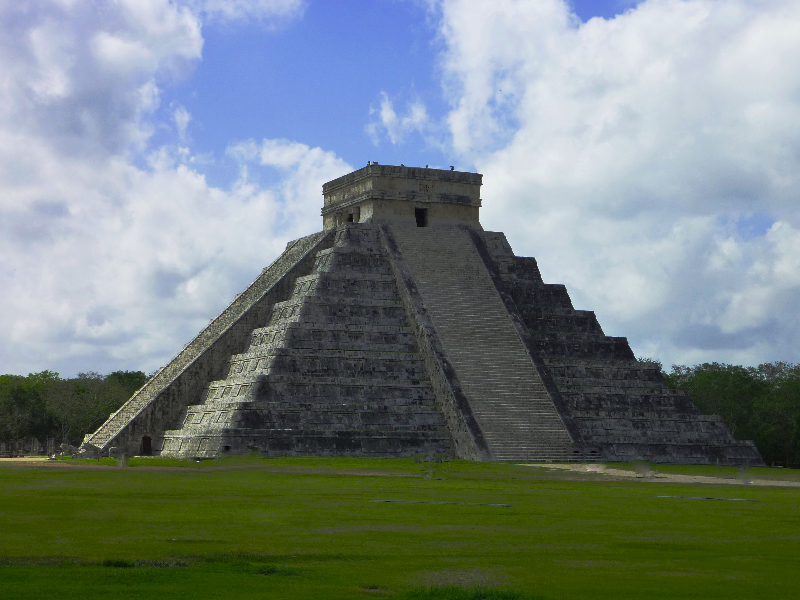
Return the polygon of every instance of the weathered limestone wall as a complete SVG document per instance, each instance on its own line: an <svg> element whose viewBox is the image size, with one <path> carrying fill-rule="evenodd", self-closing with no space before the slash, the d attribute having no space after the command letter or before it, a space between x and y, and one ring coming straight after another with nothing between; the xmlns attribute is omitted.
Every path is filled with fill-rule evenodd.
<svg viewBox="0 0 800 600"><path fill-rule="evenodd" d="M427 226L434 227L441 225L462 225L480 228L479 217L479 207L435 203L425 204L421 202L411 202L396 200L373 201L369 200L359 203L360 212L360 222L393 223L415 225L415 208L422 207L427 208Z"/></svg>
<svg viewBox="0 0 800 600"><path fill-rule="evenodd" d="M436 222L458 225L469 225L480 229L478 214L481 203L480 196L481 175L473 173L383 165L371 165L323 185L324 205L322 211L324 228L330 228L352 219L356 222L374 221L381 222L404 220L414 224L414 208L419 207L427 208L429 223L433 226ZM355 219L354 211L360 209L360 215Z"/></svg>
<svg viewBox="0 0 800 600"><path fill-rule="evenodd" d="M450 202L479 205L482 174L411 167L373 164L336 179L323 185L324 210L334 205L344 205L352 201L368 197L375 198L415 200L433 202Z"/></svg>
<svg viewBox="0 0 800 600"><path fill-rule="evenodd" d="M106 451L110 448L132 455L142 453L142 438L150 437L152 453L161 450L164 431L175 427L186 406L197 402L208 382L225 377L231 355L243 351L246 347L252 330L267 323L275 303L285 300L291 295L296 278L311 272L316 251L329 246L332 240L332 231L324 231L292 242L281 256L269 267L189 344L95 432L84 439L84 449Z"/></svg>

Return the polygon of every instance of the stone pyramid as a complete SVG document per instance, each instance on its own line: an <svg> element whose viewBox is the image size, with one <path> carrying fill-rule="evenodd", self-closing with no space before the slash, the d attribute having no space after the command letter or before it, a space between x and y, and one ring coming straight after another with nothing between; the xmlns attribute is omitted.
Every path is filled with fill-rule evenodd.
<svg viewBox="0 0 800 600"><path fill-rule="evenodd" d="M646 460L683 463L754 465L763 463L752 442L734 440L719 417L700 414L686 393L668 389L658 371L637 362L625 338L605 336L593 313L574 309L564 285L544 284L534 258L515 257L503 233L484 232L479 223L481 174L373 164L324 185L323 231L296 241L194 340L83 443L85 450L182 457L209 457L252 451L265 455L400 456L442 454L474 460L525 461Z"/></svg>

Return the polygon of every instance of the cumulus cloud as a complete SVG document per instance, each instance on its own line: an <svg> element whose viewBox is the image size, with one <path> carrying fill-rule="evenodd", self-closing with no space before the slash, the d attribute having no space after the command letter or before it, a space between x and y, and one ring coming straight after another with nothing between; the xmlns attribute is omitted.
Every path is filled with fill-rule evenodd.
<svg viewBox="0 0 800 600"><path fill-rule="evenodd" d="M227 190L209 186L184 141L191 114L181 105L170 112L177 143L154 149L148 143L153 129L172 125L155 120L162 88L187 73L200 58L203 44L199 12L167 0L130 0L96 4L42 1L0 4L0 257L0 360L4 371L21 373L48 368L69 376L81 370L154 369L162 365L280 253L288 240L318 229L322 222L307 222L318 210L302 215L300 205L312 197L320 207L319 186L350 168L331 153L284 141L262 141L254 159L241 154L241 175ZM248 175L248 160L261 170L265 164L279 169L278 184L262 187ZM265 16L266 7L291 3L259 3L258 15Z"/></svg>
<svg viewBox="0 0 800 600"><path fill-rule="evenodd" d="M68 3L43 1L4 3L0 6L0 80L0 123L5 134L30 138L40 138L70 154L117 153L132 149L144 149L152 129L146 118L159 104L159 81L182 76L201 55L202 41L199 19L188 10L162 0L132 0L109 3L100 11L91 3Z"/></svg>
<svg viewBox="0 0 800 600"><path fill-rule="evenodd" d="M483 221L487 229L506 230L518 254L536 255L546 280L567 283L577 307L595 309L608 334L629 335L637 353L671 362L800 360L800 213L797 207L800 131L800 6L788 0L647 0L614 20L577 21L563 0L442 1L439 5L444 93L452 108L443 118L432 117L418 100L401 110L383 93L367 132L400 145L418 134L429 145L444 146L485 174ZM0 4L0 200L0 359L7 373L52 368L69 375L81 370L160 367L294 238L319 229L320 184L351 169L333 153L284 139L232 143L226 156L240 164L240 177L226 190L208 185L188 142L191 114L177 104L163 123L157 119L163 89L188 74L201 58L203 21L279 23L302 14L304 3L288 0L121 0L101 4L42 0ZM160 149L150 146L154 129L176 132L174 142Z"/></svg>
<svg viewBox="0 0 800 600"><path fill-rule="evenodd" d="M36 181L72 181L58 196L41 184L33 191L37 199L25 210L5 211L0 252L15 259L0 274L4 305L2 325L6 342L4 368L60 364L78 367L90 360L110 365L136 363L153 370L175 351L176 340L189 341L198 331L281 251L288 240L320 228L321 223L309 221L318 213L320 185L351 168L323 150L265 141L261 148L271 148L272 160L282 168L281 185L267 190L248 180L246 168L229 191L210 187L201 174L181 163L164 148L149 157L150 169L141 170L118 158L90 166L44 153ZM316 200L314 210L308 210L309 197Z"/></svg>
<svg viewBox="0 0 800 600"><path fill-rule="evenodd" d="M800 169L800 5L790 0L648 0L611 20L596 18L581 24L563 0L481 2L477 0L444 0L440 5L445 94L452 106L447 118L453 150L485 174L483 225L507 231L517 252L535 255L547 280L567 283L577 307L595 309L608 333L629 336L637 353L662 357L666 362L800 360L798 305L797 252L800 241ZM755 220L763 224L757 231L746 224Z"/></svg>
<svg viewBox="0 0 800 600"><path fill-rule="evenodd" d="M322 205L322 184L353 170L351 166L331 152L287 140L272 140L266 139L259 144L252 140L232 145L228 148L227 153L238 160L245 168L249 163L278 170L281 174L280 182L273 188L283 200L282 210L277 224L280 228L282 237L290 239L306 235L310 232L321 229L320 209Z"/></svg>
<svg viewBox="0 0 800 600"><path fill-rule="evenodd" d="M406 115L400 116L396 113L393 103L384 91L380 96L380 109L371 108L370 113L374 117L365 129L375 145L378 145L382 136L386 135L392 144L402 144L408 135L414 132L420 133L429 140L436 139L430 135L434 127L428 115L427 110L423 103L419 100L408 104Z"/></svg>
<svg viewBox="0 0 800 600"><path fill-rule="evenodd" d="M185 141L186 137L186 133L188 125L191 120L191 115L184 106L180 105L173 111L173 118L175 122L178 136L181 141Z"/></svg>

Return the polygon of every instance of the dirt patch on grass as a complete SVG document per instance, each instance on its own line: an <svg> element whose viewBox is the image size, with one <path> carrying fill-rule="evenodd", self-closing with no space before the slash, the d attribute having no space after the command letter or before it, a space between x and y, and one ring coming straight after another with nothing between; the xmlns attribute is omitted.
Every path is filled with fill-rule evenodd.
<svg viewBox="0 0 800 600"><path fill-rule="evenodd" d="M745 470L739 477L699 475L692 475L660 472L653 470L640 471L615 468L601 464L577 464L533 463L522 465L531 467L578 474L584 474L591 477L599 477L603 479L617 481L625 481L636 480L645 482L658 483L704 484L781 487L800 487L800 481L792 479L766 479L754 477Z"/></svg>
<svg viewBox="0 0 800 600"><path fill-rule="evenodd" d="M420 572L415 576L414 585L434 586L485 587L496 587L504 583L506 578L495 572L484 569L443 569L443 570Z"/></svg>
<svg viewBox="0 0 800 600"><path fill-rule="evenodd" d="M119 467L91 462L81 463L81 464L48 458L49 457L22 457L18 458L0 458L0 464L7 466L14 466L29 467L33 466L52 467L90 469L114 469Z"/></svg>

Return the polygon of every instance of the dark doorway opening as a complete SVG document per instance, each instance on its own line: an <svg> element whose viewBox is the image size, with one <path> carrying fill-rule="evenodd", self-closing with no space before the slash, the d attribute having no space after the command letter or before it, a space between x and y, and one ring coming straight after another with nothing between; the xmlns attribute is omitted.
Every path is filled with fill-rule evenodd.
<svg viewBox="0 0 800 600"><path fill-rule="evenodd" d="M415 215L416 223L417 227L426 227L428 223L427 214L427 208L415 208Z"/></svg>
<svg viewBox="0 0 800 600"><path fill-rule="evenodd" d="M141 443L141 456L148 456L152 454L152 442L151 437L147 436L143 436Z"/></svg>
<svg viewBox="0 0 800 600"><path fill-rule="evenodd" d="M358 208L353 209L353 211L348 213L348 215L347 222L356 223L360 222L360 207L356 207Z"/></svg>

